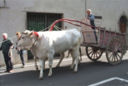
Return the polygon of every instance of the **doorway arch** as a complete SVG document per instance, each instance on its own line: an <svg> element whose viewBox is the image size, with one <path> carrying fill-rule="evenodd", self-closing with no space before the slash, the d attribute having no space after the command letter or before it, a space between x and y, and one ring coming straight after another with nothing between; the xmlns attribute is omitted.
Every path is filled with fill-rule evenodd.
<svg viewBox="0 0 128 86"><path fill-rule="evenodd" d="M121 15L121 16L119 20L119 29L121 33L126 33L127 29L127 24L128 20L126 15L125 14Z"/></svg>

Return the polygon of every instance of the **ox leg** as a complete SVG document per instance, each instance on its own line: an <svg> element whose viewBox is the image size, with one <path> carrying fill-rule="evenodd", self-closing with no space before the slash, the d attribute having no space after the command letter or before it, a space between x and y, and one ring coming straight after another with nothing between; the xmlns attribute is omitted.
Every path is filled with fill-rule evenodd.
<svg viewBox="0 0 128 86"><path fill-rule="evenodd" d="M73 69L74 65L74 60L76 59L73 58L73 54L72 57L72 63L70 68Z"/></svg>
<svg viewBox="0 0 128 86"><path fill-rule="evenodd" d="M81 62L82 61L82 57L81 46L79 49L80 58L79 61Z"/></svg>
<svg viewBox="0 0 128 86"><path fill-rule="evenodd" d="M44 60L43 64L44 66L44 70L46 68L45 65L45 61L47 60Z"/></svg>
<svg viewBox="0 0 128 86"><path fill-rule="evenodd" d="M73 50L72 54L73 60L74 58L73 66L76 66L74 68L74 72L77 72L78 71L78 67L79 57L79 49L75 49L77 50Z"/></svg>
<svg viewBox="0 0 128 86"><path fill-rule="evenodd" d="M68 50L68 53L67 58L68 58L71 52L71 50Z"/></svg>
<svg viewBox="0 0 128 86"><path fill-rule="evenodd" d="M59 67L60 65L60 64L64 58L64 53L61 53L61 57L59 62L58 63L56 67Z"/></svg>
<svg viewBox="0 0 128 86"><path fill-rule="evenodd" d="M39 60L40 64L40 74L39 79L43 79L43 75L44 65L44 60L41 59Z"/></svg>
<svg viewBox="0 0 128 86"><path fill-rule="evenodd" d="M34 61L35 59L35 66L36 70L40 70L38 68L37 61L37 57L35 57Z"/></svg>
<svg viewBox="0 0 128 86"><path fill-rule="evenodd" d="M48 59L49 63L49 71L48 75L49 77L52 76L52 69L53 59L53 55L49 55Z"/></svg>

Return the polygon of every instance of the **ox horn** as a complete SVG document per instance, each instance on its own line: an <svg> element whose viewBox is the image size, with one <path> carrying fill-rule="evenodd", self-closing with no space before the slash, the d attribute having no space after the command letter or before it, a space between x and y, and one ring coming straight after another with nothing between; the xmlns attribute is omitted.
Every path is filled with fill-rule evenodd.
<svg viewBox="0 0 128 86"><path fill-rule="evenodd" d="M24 30L26 31L22 32L22 34L30 34L32 32L28 30Z"/></svg>
<svg viewBox="0 0 128 86"><path fill-rule="evenodd" d="M30 36L34 35L35 36L38 38L39 36L38 32L32 31L31 32L29 35Z"/></svg>

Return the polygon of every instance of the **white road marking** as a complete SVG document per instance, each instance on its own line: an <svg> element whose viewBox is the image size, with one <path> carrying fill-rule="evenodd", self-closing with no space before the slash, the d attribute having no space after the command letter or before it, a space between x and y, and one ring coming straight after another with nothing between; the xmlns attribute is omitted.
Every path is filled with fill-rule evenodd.
<svg viewBox="0 0 128 86"><path fill-rule="evenodd" d="M93 84L87 86L96 86L109 82L113 80L118 80L128 83L128 80L121 78L117 77L114 77L107 79Z"/></svg>

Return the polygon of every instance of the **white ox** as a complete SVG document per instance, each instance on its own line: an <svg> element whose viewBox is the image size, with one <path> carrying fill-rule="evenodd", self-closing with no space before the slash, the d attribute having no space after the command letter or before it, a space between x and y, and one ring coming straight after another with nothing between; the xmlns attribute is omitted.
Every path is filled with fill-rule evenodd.
<svg viewBox="0 0 128 86"><path fill-rule="evenodd" d="M40 66L40 73L39 78L42 79L43 77L43 72L45 64L45 60L48 59L49 63L49 72L48 76L51 76L52 74L52 66L53 62L54 54L57 53L61 54L61 58L65 57L64 56L64 52L68 50L72 51L71 52L71 53L73 60L71 67L73 68L74 66L74 71L77 72L78 70L78 64L79 52L79 48L82 40L82 36L79 30L75 29L71 29L69 30L57 31L53 31L37 32L27 30L23 32L21 37L19 41L17 43L17 47L23 49L31 50L33 55L34 55L34 56L39 58Z"/></svg>

